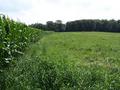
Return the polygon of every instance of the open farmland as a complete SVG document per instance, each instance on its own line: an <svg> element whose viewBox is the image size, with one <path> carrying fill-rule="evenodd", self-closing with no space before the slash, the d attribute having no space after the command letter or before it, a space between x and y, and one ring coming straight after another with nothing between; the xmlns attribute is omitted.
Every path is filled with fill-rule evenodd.
<svg viewBox="0 0 120 90"><path fill-rule="evenodd" d="M120 90L120 11L120 0L0 0L0 90Z"/></svg>
<svg viewBox="0 0 120 90"><path fill-rule="evenodd" d="M49 35L47 35L34 44L33 44L26 50L25 54L16 61L15 60L15 65L10 68L6 73L5 71L6 77L5 81L6 80L5 84L7 89L14 90L31 90L35 89L40 90L119 90L120 88L120 34L118 33L113 33L93 32L67 32L63 33L53 33Z"/></svg>

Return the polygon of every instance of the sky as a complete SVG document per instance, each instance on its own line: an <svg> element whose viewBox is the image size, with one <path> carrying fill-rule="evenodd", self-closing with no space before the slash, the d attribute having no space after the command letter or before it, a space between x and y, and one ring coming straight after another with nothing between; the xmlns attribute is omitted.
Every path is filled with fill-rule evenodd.
<svg viewBox="0 0 120 90"><path fill-rule="evenodd" d="M117 20L120 19L120 0L0 0L0 13L7 15L11 18L15 20L23 22L27 24L36 23L41 23L45 24L46 22L47 21L51 21L62 20L63 22L64 23L68 21L70 21L82 19L113 19Z"/></svg>

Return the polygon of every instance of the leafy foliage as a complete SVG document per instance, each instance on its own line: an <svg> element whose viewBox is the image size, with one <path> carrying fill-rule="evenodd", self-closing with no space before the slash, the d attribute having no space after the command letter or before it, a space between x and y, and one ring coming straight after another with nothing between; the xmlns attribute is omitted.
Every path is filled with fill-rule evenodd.
<svg viewBox="0 0 120 90"><path fill-rule="evenodd" d="M42 29L46 31L52 31L61 32L65 31L65 24L63 24L61 20L56 20L56 22L51 21L47 21L46 24L46 25L39 23L31 24L30 27L37 28L38 29Z"/></svg>
<svg viewBox="0 0 120 90"><path fill-rule="evenodd" d="M26 45L27 47L30 42L34 42L39 38L39 34L42 32L39 30L37 30L30 28L26 25L22 23L13 21L14 20L9 20L11 19L5 16L6 15L1 15L0 18L0 69L4 68L5 67L13 60L19 55L23 55L25 53L23 53L25 49Z"/></svg>
<svg viewBox="0 0 120 90"><path fill-rule="evenodd" d="M120 21L119 20L115 21L117 20L101 20L97 19L99 20L79 20L68 22L66 24L66 30L64 31L93 31L108 32L120 32Z"/></svg>
<svg viewBox="0 0 120 90"><path fill-rule="evenodd" d="M61 20L58 20L54 23L53 21L49 21L45 24L47 25L43 25L38 23L30 25L32 27L36 28L43 29L44 26L44 29L49 31L52 30L50 31L65 32L69 32L84 31L92 31L107 32L120 32L120 20L104 20L94 19L96 20L89 19L91 20L87 19L89 20L85 19L87 20L82 20L70 21L65 24L64 23L63 25Z"/></svg>

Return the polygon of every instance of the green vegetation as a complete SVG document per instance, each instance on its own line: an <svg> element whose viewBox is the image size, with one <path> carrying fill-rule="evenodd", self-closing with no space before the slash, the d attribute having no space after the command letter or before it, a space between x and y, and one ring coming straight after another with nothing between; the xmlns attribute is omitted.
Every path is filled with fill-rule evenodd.
<svg viewBox="0 0 120 90"><path fill-rule="evenodd" d="M118 33L110 33L90 32L86 32L76 33L72 32L70 33L54 33L45 37L44 37L36 43L32 45L26 50L25 54L16 61L15 62L5 73L6 77L5 81L6 89L9 90L119 90L120 88L120 34Z"/></svg>
<svg viewBox="0 0 120 90"><path fill-rule="evenodd" d="M0 53L1 51L0 56L0 68L4 67L5 65L5 68L7 64L17 56L20 55L22 55L24 50L25 50L25 47L28 46L29 43L37 41L39 38L39 36L41 32L40 30L37 30L30 28L26 25L19 22L13 22L15 21L8 19L10 18L6 18L3 14L3 16L0 16Z"/></svg>
<svg viewBox="0 0 120 90"><path fill-rule="evenodd" d="M0 15L0 90L4 90L5 88L5 81L6 75L4 74L4 70L8 68L9 68L10 64L13 64L14 63L16 58L21 55L24 55L24 52L27 46L29 46L30 43L34 43L35 42L39 39L40 39L42 32L42 31L37 29L33 29L22 23L13 21L14 20L11 20L7 17L4 15Z"/></svg>
<svg viewBox="0 0 120 90"><path fill-rule="evenodd" d="M115 20L111 19L113 20L109 20L103 19L105 20L93 19L82 19L84 20L80 20L70 21L64 24L63 25L61 20L57 20L56 22L50 21L47 22L45 26L45 24L38 23L32 24L29 26L36 28L50 31L53 30L51 31L62 32L73 32L88 31L107 32L120 32L120 20Z"/></svg>

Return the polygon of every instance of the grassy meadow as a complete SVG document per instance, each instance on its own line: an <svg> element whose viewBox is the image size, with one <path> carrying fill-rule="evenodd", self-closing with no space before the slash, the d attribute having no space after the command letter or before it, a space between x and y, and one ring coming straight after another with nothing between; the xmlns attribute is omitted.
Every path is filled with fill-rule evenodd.
<svg viewBox="0 0 120 90"><path fill-rule="evenodd" d="M26 50L24 55L18 58L5 73L6 77L5 81L6 89L9 90L119 90L120 88L120 35L119 33L115 33L93 32L64 32L58 33L53 32L53 33L47 35L42 38L37 42L29 46Z"/></svg>

